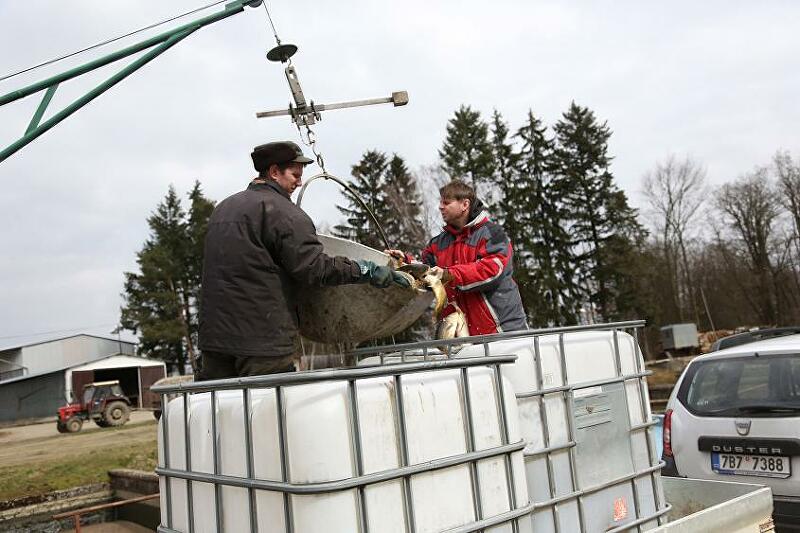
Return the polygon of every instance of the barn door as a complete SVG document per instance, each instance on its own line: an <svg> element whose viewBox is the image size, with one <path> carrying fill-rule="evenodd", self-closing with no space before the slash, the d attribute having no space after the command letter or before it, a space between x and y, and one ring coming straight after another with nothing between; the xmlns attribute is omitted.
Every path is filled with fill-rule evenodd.
<svg viewBox="0 0 800 533"><path fill-rule="evenodd" d="M141 405L144 408L152 408L157 405L160 405L160 398L158 394L150 391L150 387L157 381L165 377L164 366L144 366L140 368L140 375Z"/></svg>
<svg viewBox="0 0 800 533"><path fill-rule="evenodd" d="M94 370L83 370L81 371L73 371L71 376L73 397L71 401L82 403L84 399L82 398L84 386L93 382L94 382Z"/></svg>

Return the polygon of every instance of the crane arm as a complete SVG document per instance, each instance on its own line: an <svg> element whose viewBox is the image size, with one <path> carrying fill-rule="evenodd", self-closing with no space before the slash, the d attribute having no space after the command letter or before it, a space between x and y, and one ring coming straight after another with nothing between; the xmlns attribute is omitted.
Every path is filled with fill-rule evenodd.
<svg viewBox="0 0 800 533"><path fill-rule="evenodd" d="M227 18L243 11L246 6L255 7L261 4L262 0L233 0L225 5L223 10L201 18L97 59L22 88L0 96L0 107L41 91L45 93L23 136L0 152L0 163L56 125L85 105L170 48L202 27ZM148 49L147 53L122 69L94 88L68 105L44 122L40 122L59 84L119 60Z"/></svg>

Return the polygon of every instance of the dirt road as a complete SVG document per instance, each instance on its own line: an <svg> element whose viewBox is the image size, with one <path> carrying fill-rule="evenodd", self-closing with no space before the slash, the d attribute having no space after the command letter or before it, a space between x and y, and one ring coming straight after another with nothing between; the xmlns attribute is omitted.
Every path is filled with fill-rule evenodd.
<svg viewBox="0 0 800 533"><path fill-rule="evenodd" d="M72 434L59 434L54 423L38 424L0 429L0 468L65 458L112 447L145 444L151 445L156 439L156 422L151 412L132 412L131 420L125 425L119 428L99 428L89 421L80 432Z"/></svg>

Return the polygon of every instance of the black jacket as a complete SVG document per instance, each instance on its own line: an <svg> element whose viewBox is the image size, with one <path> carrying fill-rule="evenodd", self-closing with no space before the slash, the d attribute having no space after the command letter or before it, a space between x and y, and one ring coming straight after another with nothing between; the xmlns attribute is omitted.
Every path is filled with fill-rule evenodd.
<svg viewBox="0 0 800 533"><path fill-rule="evenodd" d="M227 198L215 208L210 218L206 237L200 305L199 348L204 350L247 356L285 356L293 353L297 328L296 291L305 286L326 286L358 282L361 276L360 269L354 261L341 257L330 257L324 254L313 223L306 213L294 204L280 186L273 182L252 184L245 190Z"/></svg>

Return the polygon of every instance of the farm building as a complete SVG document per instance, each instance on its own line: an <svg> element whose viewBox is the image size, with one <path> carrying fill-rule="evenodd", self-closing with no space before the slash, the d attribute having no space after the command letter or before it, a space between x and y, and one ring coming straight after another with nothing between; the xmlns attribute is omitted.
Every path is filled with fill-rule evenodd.
<svg viewBox="0 0 800 533"><path fill-rule="evenodd" d="M150 408L156 396L148 390L154 382L165 376L165 366L163 362L135 356L135 344L117 339L82 334L66 337L0 348L0 424L4 424L55 416L59 407L79 397L84 385L96 381L119 380L124 392L136 407Z"/></svg>

